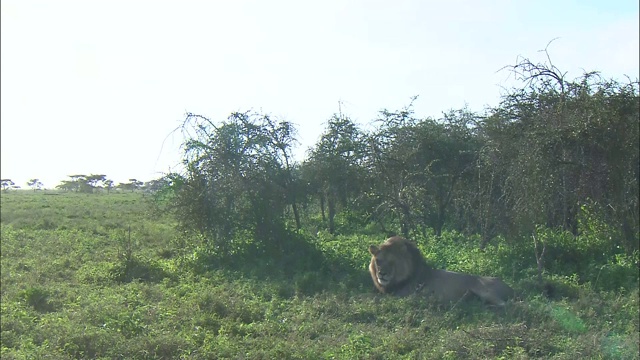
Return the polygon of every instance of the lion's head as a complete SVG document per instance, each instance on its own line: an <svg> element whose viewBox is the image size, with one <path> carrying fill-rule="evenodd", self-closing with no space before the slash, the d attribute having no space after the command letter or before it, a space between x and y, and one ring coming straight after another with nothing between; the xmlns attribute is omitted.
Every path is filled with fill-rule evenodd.
<svg viewBox="0 0 640 360"><path fill-rule="evenodd" d="M395 236L388 239L380 246L370 245L369 250L372 256L369 269L374 284L380 292L403 296L418 292L438 299L443 302L453 302L472 297L477 297L493 305L504 305L509 298L513 296L513 290L505 283L496 277L479 276L434 269L428 266L424 258L414 243L404 238Z"/></svg>
<svg viewBox="0 0 640 360"><path fill-rule="evenodd" d="M380 246L370 245L369 250L372 256L369 268L375 286L382 292L388 293L396 291L400 286L404 285L413 278L425 268L426 264L415 244L401 237L396 236L390 238Z"/></svg>

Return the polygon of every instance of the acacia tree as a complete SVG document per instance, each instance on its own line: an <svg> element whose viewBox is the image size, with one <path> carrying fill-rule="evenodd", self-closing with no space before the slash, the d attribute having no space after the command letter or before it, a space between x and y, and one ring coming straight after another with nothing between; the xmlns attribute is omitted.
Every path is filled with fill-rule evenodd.
<svg viewBox="0 0 640 360"><path fill-rule="evenodd" d="M378 119L379 127L369 135L366 142L368 145L365 166L368 173L373 175L370 182L370 188L365 192L369 201L374 207L374 215L381 223L383 218L390 216L392 220L398 221L400 227L400 231L405 237L409 236L409 231L415 228L415 216L412 206L412 198L415 190L410 180L413 174L411 169L406 166L418 150L412 130L418 121L413 115L412 104L402 110L394 112L382 110Z"/></svg>
<svg viewBox="0 0 640 360"><path fill-rule="evenodd" d="M425 234L426 229L432 229L436 235L440 235L445 225L455 220L455 211L458 204L465 196L466 183L473 180L479 148L479 144L476 129L479 117L465 109L447 112L440 120L426 119L420 120L414 117L411 105L395 113L383 109L378 120L379 127L369 135L369 145L366 165L372 177L370 182L373 186L365 193L375 207L377 219L387 217L398 223L402 234L407 237L410 231L419 231Z"/></svg>
<svg viewBox="0 0 640 360"><path fill-rule="evenodd" d="M10 179L1 179L0 181L2 188L3 192L7 192L9 188L13 187L16 184Z"/></svg>
<svg viewBox="0 0 640 360"><path fill-rule="evenodd" d="M444 119L437 121L429 118L421 120L413 116L412 103L402 110L393 112L386 110L381 111L377 129L371 133L367 142L369 144L366 164L369 174L372 174L370 189L365 193L375 207L374 215L381 223L383 218L388 218L399 225L401 234L408 236L411 231L419 231L424 234L427 228L432 228L435 234L440 234L450 214L454 195L460 181L470 168L470 162L474 155L472 147L473 141L468 124L474 117L464 111L448 113Z"/></svg>
<svg viewBox="0 0 640 360"><path fill-rule="evenodd" d="M493 204L503 203L497 208L504 211L510 225L520 233L531 233L537 224L563 228L577 234L579 230L579 214L584 204L593 204L606 220L625 234L626 241L623 245L629 249L637 248L638 220L638 183L639 111L638 80L626 84L602 80L596 72L586 73L571 82L547 57L547 62L535 64L525 58L510 68L527 86L512 91L504 97L499 107L493 110L481 127L481 132L487 137L489 146L484 147L484 173L495 175L490 179L498 181L496 196L501 200L492 200ZM485 183L482 187L488 189L496 186Z"/></svg>
<svg viewBox="0 0 640 360"><path fill-rule="evenodd" d="M110 179L107 179L103 181L104 186L107 190L107 194L111 193L110 192L114 187L114 181Z"/></svg>
<svg viewBox="0 0 640 360"><path fill-rule="evenodd" d="M298 197L300 192L299 179L299 174L296 170L296 164L293 162L291 150L293 144L297 142L296 137L297 132L292 123L285 121L274 121L270 116L263 116L267 138L272 148L274 157L281 168L281 173L282 179L278 180L283 184L285 200L292 210L297 230L301 229L301 223L298 205Z"/></svg>
<svg viewBox="0 0 640 360"><path fill-rule="evenodd" d="M138 180L134 178L130 179L129 178L129 183L127 183L127 185L131 190L133 192L141 188L144 183L144 182Z"/></svg>
<svg viewBox="0 0 640 360"><path fill-rule="evenodd" d="M82 175L84 174L79 174L75 175L68 175L72 180L63 180L56 188L66 191L74 192L93 193L97 189L99 189L102 185L106 185L108 181L111 181L110 186L114 183L110 180L106 180L106 175L98 174Z"/></svg>
<svg viewBox="0 0 640 360"><path fill-rule="evenodd" d="M491 115L478 120L475 137L478 148L474 166L475 170L472 174L472 178L467 177L463 184L461 191L454 201L457 228L469 234L479 233L482 239L479 248L484 248L491 239L501 233L510 235L513 231L513 226L504 195L504 181L506 177L507 166L504 160L504 146L514 146L507 151L512 154L518 148L514 144L521 135L517 130L513 129L513 133L504 129L510 125L495 120L495 116Z"/></svg>
<svg viewBox="0 0 640 360"><path fill-rule="evenodd" d="M132 192L132 193L140 188L144 183L134 178L130 179L129 178L129 182L123 183L119 183L116 187L123 190L124 191L128 190Z"/></svg>
<svg viewBox="0 0 640 360"><path fill-rule="evenodd" d="M71 192L76 191L77 185L78 184L74 182L69 180L63 180L55 187L58 189L62 190L66 192Z"/></svg>
<svg viewBox="0 0 640 360"><path fill-rule="evenodd" d="M36 179L30 179L27 183L28 186L32 188L35 193L36 190L40 190L42 188L43 184L39 179L35 178Z"/></svg>
<svg viewBox="0 0 640 360"><path fill-rule="evenodd" d="M334 220L339 204L343 210L347 207L349 202L358 196L364 183L362 175L362 163L365 150L364 136L358 127L350 118L340 115L335 115L328 121L327 128L316 145L309 153L309 157L303 168L305 178L317 188L316 195L319 199L323 222L328 220L329 232L333 234L335 230ZM328 218L325 214L325 204L328 211Z"/></svg>
<svg viewBox="0 0 640 360"><path fill-rule="evenodd" d="M94 189L93 185L89 181L89 176L81 174L75 175L68 175L72 179L69 181L64 181L61 185L65 188L70 189L71 191L87 193L92 193Z"/></svg>
<svg viewBox="0 0 640 360"><path fill-rule="evenodd" d="M175 182L177 191L174 200L174 209L183 226L197 229L211 239L222 252L229 252L235 235L243 231L251 232L255 240L264 245L271 241L278 243L279 235L285 226L284 211L287 206L292 206L293 212L297 214L295 191L295 179L290 151L295 132L292 124L285 121L276 121L268 116L249 112L239 113L231 113L226 121L217 124L203 116L188 113L182 128L188 140L184 144L186 173ZM300 222L296 214L297 227Z"/></svg>
<svg viewBox="0 0 640 360"><path fill-rule="evenodd" d="M85 180L86 183L91 190L92 193L95 190L100 188L102 183L103 185L106 180L106 175L102 174L92 174L88 176L87 176Z"/></svg>
<svg viewBox="0 0 640 360"><path fill-rule="evenodd" d="M413 168L411 181L416 190L417 196L417 202L414 206L420 214L420 226L432 228L436 235L440 235L446 223L452 221L455 203L466 196L464 189L465 185L474 179L476 160L478 155L479 145L474 126L477 122L478 116L465 109L456 111L451 111L444 115L443 119L436 121L428 119L422 121L414 127L414 133L416 137L417 151L411 159L409 166Z"/></svg>
<svg viewBox="0 0 640 360"><path fill-rule="evenodd" d="M143 186L143 190L147 193L154 194L162 190L168 186L170 185L170 184L167 178L163 176L163 177L145 182Z"/></svg>

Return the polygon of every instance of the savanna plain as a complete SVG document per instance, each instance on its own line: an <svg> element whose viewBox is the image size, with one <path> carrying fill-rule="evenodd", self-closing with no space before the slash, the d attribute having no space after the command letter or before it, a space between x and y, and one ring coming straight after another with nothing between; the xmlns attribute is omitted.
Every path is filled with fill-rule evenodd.
<svg viewBox="0 0 640 360"><path fill-rule="evenodd" d="M639 342L638 257L619 254L598 256L598 263L586 260L598 245L598 225L586 223L578 241L559 230L538 229L538 239L552 245L544 272L545 286L539 283L534 244L530 239L511 240L499 236L480 251L477 238L451 231L415 239L430 263L439 268L501 277L520 295L503 308L493 308L476 301L442 306L416 295L401 299L375 293L367 268L369 260L368 245L381 243L386 235L370 226L355 226L347 216L336 216L337 235L303 229L283 234L279 244L265 251L251 247L251 237L234 239L233 250L220 254L202 236L180 230L173 218L157 210L157 199L139 192L90 194L35 191L12 191L1 194L1 358L6 359L456 359L468 358L491 359L637 359ZM552 256L567 250L577 259L576 263L555 263Z"/></svg>

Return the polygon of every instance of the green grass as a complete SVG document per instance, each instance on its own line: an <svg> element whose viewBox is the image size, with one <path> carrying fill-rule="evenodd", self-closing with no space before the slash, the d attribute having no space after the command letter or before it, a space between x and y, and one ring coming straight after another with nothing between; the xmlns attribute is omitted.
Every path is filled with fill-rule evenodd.
<svg viewBox="0 0 640 360"><path fill-rule="evenodd" d="M368 261L367 244L381 242L383 237L370 235L328 236L292 235L279 245L284 250L263 250L270 255L259 259L248 254L225 257L217 256L200 238L177 232L173 219L158 215L140 194L64 194L53 196L37 193L16 191L1 195L1 359L49 358L54 359L98 358L107 359L204 359L227 358L262 359L504 359L553 358L638 359L639 335L637 266L626 258L601 264L597 279L582 279L571 273L547 274L556 291L550 300L541 296L535 286L535 262L531 248L513 246L500 239L482 253L456 233L446 233L441 239L420 239L421 247L435 265L456 270L501 276L524 297L499 311L474 303L442 308L418 297L399 299L375 294L366 270Z"/></svg>

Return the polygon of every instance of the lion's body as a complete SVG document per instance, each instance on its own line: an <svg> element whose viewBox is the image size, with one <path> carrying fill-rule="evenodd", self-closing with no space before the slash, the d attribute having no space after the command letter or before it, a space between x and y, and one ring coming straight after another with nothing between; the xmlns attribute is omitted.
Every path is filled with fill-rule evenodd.
<svg viewBox="0 0 640 360"><path fill-rule="evenodd" d="M392 294L399 296L405 296L415 293L419 293L431 296L443 303L455 302L469 297L476 296L492 305L504 305L507 300L513 296L513 289L501 280L494 277L479 276L434 269L429 266L415 244L406 239L399 237L391 237L378 247L370 246L369 250L372 255L369 271L375 286L380 292Z"/></svg>

